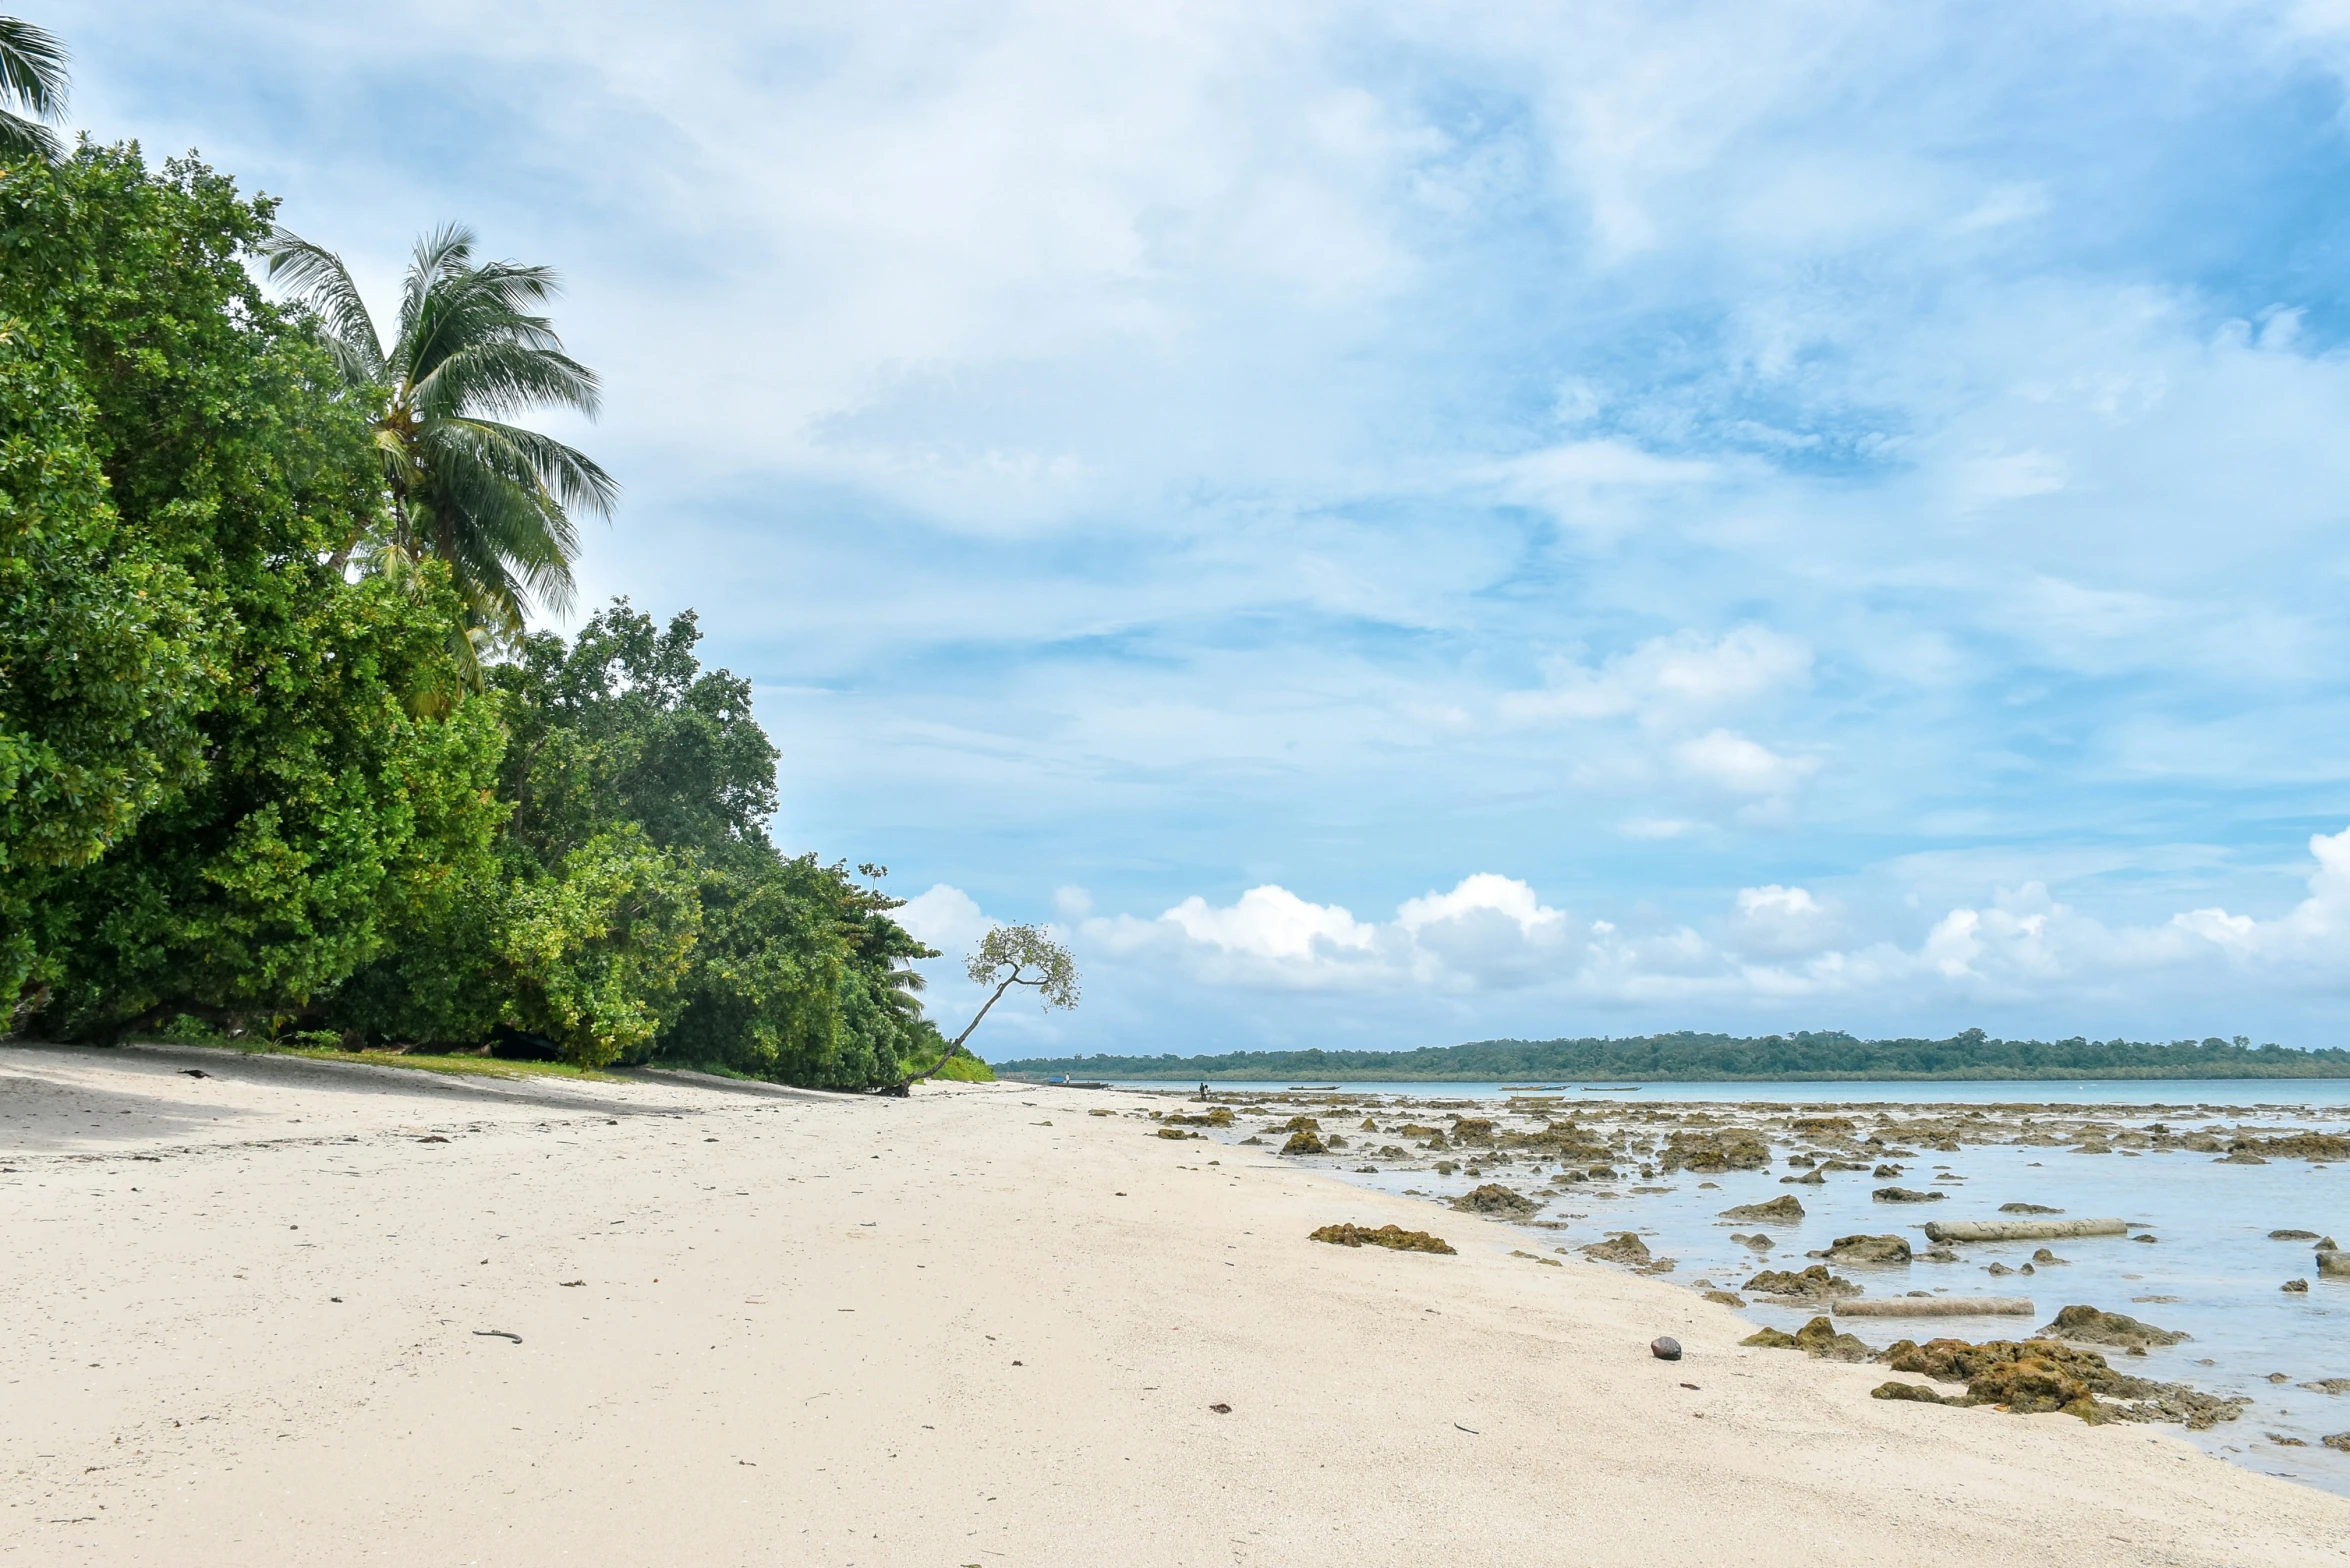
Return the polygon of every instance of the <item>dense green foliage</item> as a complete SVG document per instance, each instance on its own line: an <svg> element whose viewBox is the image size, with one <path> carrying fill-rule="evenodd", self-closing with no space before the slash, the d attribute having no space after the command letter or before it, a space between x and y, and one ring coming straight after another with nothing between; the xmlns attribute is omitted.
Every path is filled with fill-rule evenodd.
<svg viewBox="0 0 2350 1568"><path fill-rule="evenodd" d="M1689 1032L1618 1039L1498 1040L1401 1052L1315 1050L1179 1056L1039 1059L997 1063L998 1071L1025 1076L1058 1074L1101 1079L1452 1082L1528 1082L1569 1079L1669 1082L1953 1079L2350 1077L2350 1050L2306 1051L2214 1039L2160 1043L2074 1039L2052 1042L2002 1040L1972 1029L1946 1039L1863 1040L1840 1032L1808 1032L1752 1038Z"/></svg>
<svg viewBox="0 0 2350 1568"><path fill-rule="evenodd" d="M319 563L323 548L376 508L364 422L311 333L260 296L241 260L267 228L268 213L203 166L180 161L150 173L134 151L86 149L57 167L22 159L0 176L0 317L10 344L0 450L8 454L0 727L11 749L6 855L31 867L24 883L10 877L9 969L50 1027L103 1034L164 1009L279 1011L307 1006L380 946L385 918L443 868L487 847L486 790L499 739L489 710L439 699L453 684L446 629L455 605L435 573L351 583Z"/></svg>
<svg viewBox="0 0 2350 1568"><path fill-rule="evenodd" d="M15 1029L102 1040L171 1023L251 1038L331 1030L351 1044L502 1042L588 1066L665 1059L837 1088L883 1087L944 1048L919 1008L908 960L931 955L887 917L895 903L835 866L780 854L762 826L775 807L775 751L752 718L748 682L700 667L690 613L662 628L621 601L572 639L524 635L483 671L480 590L430 550L352 560L351 541L399 536L380 443L384 392L349 377L317 316L272 305L249 269L274 231L272 209L193 161L149 169L134 149L85 147L66 160L0 163L0 973Z"/></svg>

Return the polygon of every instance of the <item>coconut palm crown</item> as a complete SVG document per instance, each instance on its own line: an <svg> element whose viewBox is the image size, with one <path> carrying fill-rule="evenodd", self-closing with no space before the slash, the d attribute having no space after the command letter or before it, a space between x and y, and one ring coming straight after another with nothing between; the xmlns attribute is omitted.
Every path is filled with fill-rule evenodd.
<svg viewBox="0 0 2350 1568"><path fill-rule="evenodd" d="M608 517L618 485L599 465L561 441L502 419L533 407L563 407L594 417L600 398L595 372L568 356L546 316L532 313L559 290L551 269L508 262L474 262L474 232L453 223L419 239L403 282L396 331L387 348L341 258L280 228L267 246L271 274L317 316L342 373L351 384L383 399L373 425L389 499L389 526L381 537L350 541L338 561L357 553L378 569L392 570L425 554L446 561L477 630L497 639L520 634L529 604L560 611L570 604L578 540L573 511Z"/></svg>
<svg viewBox="0 0 2350 1568"><path fill-rule="evenodd" d="M13 157L34 154L54 162L63 151L59 138L47 123L62 114L67 94L66 49L51 33L18 18L0 15L0 156ZM31 116L14 112L20 107Z"/></svg>

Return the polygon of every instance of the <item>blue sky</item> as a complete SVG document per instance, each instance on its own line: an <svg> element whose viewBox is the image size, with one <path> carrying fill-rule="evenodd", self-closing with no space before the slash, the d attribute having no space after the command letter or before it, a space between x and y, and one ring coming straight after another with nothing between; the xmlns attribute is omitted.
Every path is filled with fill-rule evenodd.
<svg viewBox="0 0 2350 1568"><path fill-rule="evenodd" d="M197 147L386 294L414 234L452 217L570 282L558 323L611 389L587 444L627 486L616 525L590 534L585 597L702 612L708 657L750 677L785 763L779 842L887 864L918 931L959 948L988 920L1051 920L1081 953L1088 1000L1075 1015L990 1020L987 1053L1415 1044L1679 1027L2255 1038L2339 1045L2350 986L2350 119L2350 11L2302 5L691 5L321 6L112 2L43 13L76 51L75 123L160 153ZM944 962L936 1002L951 1022L969 1003Z"/></svg>

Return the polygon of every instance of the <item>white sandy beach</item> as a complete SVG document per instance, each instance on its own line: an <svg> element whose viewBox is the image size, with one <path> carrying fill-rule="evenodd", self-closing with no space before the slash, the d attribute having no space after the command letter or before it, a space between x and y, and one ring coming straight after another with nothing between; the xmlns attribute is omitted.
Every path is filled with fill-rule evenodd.
<svg viewBox="0 0 2350 1568"><path fill-rule="evenodd" d="M1 1560L31 1564L1118 1564L2289 1564L2350 1563L2350 1502L2208 1459L2162 1429L1872 1401L1883 1372L1736 1346L1749 1326L1687 1290L1572 1259L1541 1267L1506 1228L1282 1166L1270 1153L1156 1139L1128 1093L947 1085L899 1102L670 1082L483 1081L200 1051L0 1048L0 1244L5 1246ZM1319 1246L1305 1233L1341 1218L1437 1230L1461 1250L1446 1258ZM1689 1347L1677 1365L1648 1355L1660 1332Z"/></svg>

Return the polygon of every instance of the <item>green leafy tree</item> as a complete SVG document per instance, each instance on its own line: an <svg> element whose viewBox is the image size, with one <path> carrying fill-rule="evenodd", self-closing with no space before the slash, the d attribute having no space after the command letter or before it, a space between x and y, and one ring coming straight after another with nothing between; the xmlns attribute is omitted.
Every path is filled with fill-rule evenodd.
<svg viewBox="0 0 2350 1568"><path fill-rule="evenodd" d="M62 115L67 94L66 50L53 35L19 18L0 16L0 106L0 157L36 156L52 162L62 155L62 144L50 125Z"/></svg>
<svg viewBox="0 0 2350 1568"><path fill-rule="evenodd" d="M905 1093L910 1084L938 1074L965 1046L968 1039L996 1004L1015 987L1034 989L1044 1009L1075 1009L1080 999L1080 980L1074 957L1067 948L1053 941L1045 928L1028 924L1010 924L991 927L966 959L966 973L973 984L990 989L987 997L960 1034L946 1044L938 1059L923 1071L911 1074L895 1086L895 1092Z"/></svg>
<svg viewBox="0 0 2350 1568"><path fill-rule="evenodd" d="M18 411L1 437L55 458L8 472L15 515L64 519L10 534L9 721L20 770L10 852L48 862L30 929L30 985L18 1004L46 1030L102 1035L179 1011L241 1024L310 1010L381 949L397 911L487 852L500 810L491 789L503 739L490 704L462 701L449 641L462 607L438 564L405 581L348 582L328 559L338 542L380 520L381 483L364 401L352 397L317 334L261 297L246 266L271 231L271 210L193 160L149 171L134 148L85 148L56 166L19 162L0 183L0 317L22 323ZM64 574L77 555L95 569L86 606L27 604ZM113 640L120 646L85 672L71 669L67 651ZM84 798L56 786L77 765L104 787ZM128 722L105 739L109 701ZM120 690L97 692L112 667Z"/></svg>
<svg viewBox="0 0 2350 1568"><path fill-rule="evenodd" d="M565 856L558 874L531 878L514 886L497 953L510 984L502 1022L555 1039L567 1060L586 1068L646 1059L661 1031L683 1007L679 994L703 920L693 861L661 851L631 823L595 836Z"/></svg>
<svg viewBox="0 0 2350 1568"><path fill-rule="evenodd" d="M520 636L528 603L568 608L578 547L574 510L607 517L618 486L582 452L506 417L537 407L563 407L594 416L601 398L595 373L566 354L549 320L535 310L556 295L557 279L547 267L474 261L475 234L461 225L447 225L418 240L404 280L395 332L386 344L341 258L281 228L266 243L271 274L316 316L345 379L377 401L371 428L390 505L384 525L347 536L336 560L356 551L395 574L425 554L447 562L474 627L495 637Z"/></svg>
<svg viewBox="0 0 2350 1568"><path fill-rule="evenodd" d="M120 524L94 446L93 411L65 354L19 317L0 322L0 997L17 999L34 970L48 893L63 875L93 862L168 793L202 776L198 715L215 694L209 648L190 575Z"/></svg>

